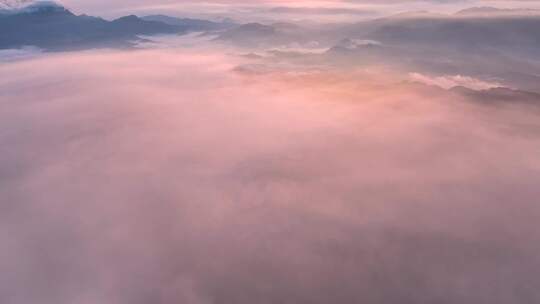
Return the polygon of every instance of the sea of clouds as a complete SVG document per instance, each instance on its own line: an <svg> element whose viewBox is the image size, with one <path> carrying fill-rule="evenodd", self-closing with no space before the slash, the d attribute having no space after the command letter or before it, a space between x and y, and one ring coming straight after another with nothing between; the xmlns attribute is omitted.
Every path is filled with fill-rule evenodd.
<svg viewBox="0 0 540 304"><path fill-rule="evenodd" d="M0 64L0 302L9 304L178 303L188 304L251 303L537 303L540 295L535 283L540 273L540 205L540 107L526 103L490 105L437 87L393 80L395 75L329 72L297 73L285 71L252 74L238 69L247 59L209 51L170 50L102 51L51 54Z"/></svg>

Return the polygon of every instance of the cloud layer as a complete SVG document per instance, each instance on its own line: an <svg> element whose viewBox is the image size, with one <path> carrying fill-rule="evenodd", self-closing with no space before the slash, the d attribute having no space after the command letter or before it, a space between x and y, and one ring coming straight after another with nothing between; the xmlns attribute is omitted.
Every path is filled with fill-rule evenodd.
<svg viewBox="0 0 540 304"><path fill-rule="evenodd" d="M418 84L392 83L393 76L320 72L304 74L284 71L255 75L238 72L243 60L210 52L167 50L149 50L129 52L108 51L49 55L0 65L0 302L9 304L159 303L535 303L540 295L534 283L540 272L540 237L537 226L539 216L540 144L539 107L528 104L480 104L460 94Z"/></svg>

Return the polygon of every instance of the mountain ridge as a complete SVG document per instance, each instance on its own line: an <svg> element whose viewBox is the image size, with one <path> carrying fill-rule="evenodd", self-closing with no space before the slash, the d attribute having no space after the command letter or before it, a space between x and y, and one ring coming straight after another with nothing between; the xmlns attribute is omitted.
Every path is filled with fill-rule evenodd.
<svg viewBox="0 0 540 304"><path fill-rule="evenodd" d="M124 16L110 21L97 17L85 15L75 15L68 9L56 2L50 1L24 1L18 3L10 2L10 10L6 13L5 9L0 16L0 43L0 49L9 49L33 46L49 51L62 50L71 50L107 47L132 47L141 35L170 34L184 34L189 31L200 30L210 30L210 28L221 28L221 24L205 20L183 19L184 23L170 24L156 20L145 19L134 15ZM5 7L9 4L4 1Z"/></svg>

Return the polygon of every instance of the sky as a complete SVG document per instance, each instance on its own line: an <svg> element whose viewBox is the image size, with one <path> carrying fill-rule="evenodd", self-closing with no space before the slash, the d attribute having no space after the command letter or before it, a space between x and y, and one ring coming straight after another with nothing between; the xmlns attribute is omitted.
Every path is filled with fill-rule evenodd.
<svg viewBox="0 0 540 304"><path fill-rule="evenodd" d="M414 10L430 10L440 12L450 12L472 6L493 6L509 8L524 7L535 8L540 7L540 2L533 0L425 0L393 0L375 1L353 0L310 0L300 1L278 0L249 1L235 0L212 0L206 1L172 0L149 1L145 0L123 0L117 1L95 0L64 0L61 2L78 12L92 13L103 16L117 16L128 13L137 13L142 14L149 13L190 14L234 15L239 12L252 11L259 12L268 8L277 7L309 8L318 10L323 14L356 15L366 12L375 12L380 14L393 13ZM341 11L336 11L337 7Z"/></svg>

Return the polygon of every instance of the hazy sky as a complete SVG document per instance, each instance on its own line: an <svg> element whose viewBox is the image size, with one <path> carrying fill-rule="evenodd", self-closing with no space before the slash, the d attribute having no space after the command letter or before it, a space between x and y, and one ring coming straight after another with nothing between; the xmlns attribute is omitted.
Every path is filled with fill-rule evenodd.
<svg viewBox="0 0 540 304"><path fill-rule="evenodd" d="M472 6L524 7L540 7L540 1L530 0L492 0L488 1L476 0L391 0L376 1L356 0L306 0L302 1L278 0L247 1L243 0L214 0L204 1L182 0L161 0L157 1L141 0L121 0L117 1L101 0L65 0L60 1L75 11L97 14L105 16L115 16L131 12L140 13L151 12L190 13L208 13L223 14L238 13L239 11L262 10L266 8L283 6L292 7L326 9L331 13L346 14L348 9L350 14L354 14L361 10L384 12L392 12L408 10L417 10L426 9L438 11L450 11ZM335 11L336 7L343 11Z"/></svg>

